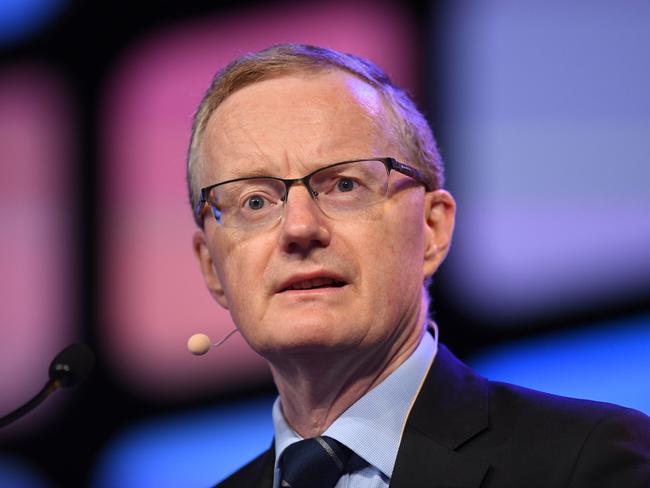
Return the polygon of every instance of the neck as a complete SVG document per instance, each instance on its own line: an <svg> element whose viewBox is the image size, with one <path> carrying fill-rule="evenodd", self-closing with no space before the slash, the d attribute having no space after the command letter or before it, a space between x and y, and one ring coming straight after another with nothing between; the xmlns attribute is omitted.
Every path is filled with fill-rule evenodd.
<svg viewBox="0 0 650 488"><path fill-rule="evenodd" d="M404 330L404 333L392 340L364 350L313 353L294 356L271 362L271 370L280 395L283 412L288 424L304 439L320 435L347 409L370 390L379 384L404 362L417 347L424 332L425 317L423 313L419 321Z"/></svg>

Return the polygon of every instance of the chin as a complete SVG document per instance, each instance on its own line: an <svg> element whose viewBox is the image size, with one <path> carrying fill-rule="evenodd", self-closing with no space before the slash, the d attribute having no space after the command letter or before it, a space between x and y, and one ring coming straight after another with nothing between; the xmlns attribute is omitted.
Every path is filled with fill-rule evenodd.
<svg viewBox="0 0 650 488"><path fill-rule="evenodd" d="M347 331L342 330L336 331L330 327L318 326L311 324L302 324L284 328L284 330L278 331L265 341L261 341L256 351L263 356L272 356L280 354L314 354L345 351L358 346L359 341Z"/></svg>

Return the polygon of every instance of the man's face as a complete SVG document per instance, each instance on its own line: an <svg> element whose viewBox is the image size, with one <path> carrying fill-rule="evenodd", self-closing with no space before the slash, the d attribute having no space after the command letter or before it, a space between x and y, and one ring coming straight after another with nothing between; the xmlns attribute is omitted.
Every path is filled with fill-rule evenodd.
<svg viewBox="0 0 650 488"><path fill-rule="evenodd" d="M266 228L249 230L220 227L208 212L204 230L196 233L194 243L208 287L219 303L229 309L238 328L252 347L268 359L294 353L374 348L395 341L418 326L423 276L431 274L446 251L445 239L431 224L432 194L406 176L392 172L390 196L385 202L345 217L328 217L321 211L304 186L296 183L290 190L282 218ZM398 151L380 97L372 87L348 74L337 71L316 75L294 75L258 82L231 94L218 108L209 121L203 140L201 186L245 176L301 177L329 163L362 158L392 156L409 164Z"/></svg>

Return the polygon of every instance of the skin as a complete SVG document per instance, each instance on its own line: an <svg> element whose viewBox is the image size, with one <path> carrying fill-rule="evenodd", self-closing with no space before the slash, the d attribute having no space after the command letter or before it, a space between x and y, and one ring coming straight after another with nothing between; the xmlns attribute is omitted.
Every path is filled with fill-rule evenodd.
<svg viewBox="0 0 650 488"><path fill-rule="evenodd" d="M450 194L443 190L426 193L423 187L404 175L391 173L390 198L348 219L326 217L302 185L292 187L281 220L267 228L247 232L219 227L208 212L204 213L204 229L196 232L192 242L207 286L216 301L229 310L242 335L253 348L269 362L288 424L303 437L319 436L346 409L398 367L417 346L424 332L426 313L423 304L423 280L433 274L447 253L453 228L455 204ZM408 164L393 138L380 96L368 84L340 70L322 73L288 75L255 83L230 95L211 116L201 146L204 165L199 176L203 186L241 176L260 174L288 178L301 177L321 166L340 161L377 156L392 156ZM280 291L288 281L324 276L335 277L347 285L314 290Z"/></svg>

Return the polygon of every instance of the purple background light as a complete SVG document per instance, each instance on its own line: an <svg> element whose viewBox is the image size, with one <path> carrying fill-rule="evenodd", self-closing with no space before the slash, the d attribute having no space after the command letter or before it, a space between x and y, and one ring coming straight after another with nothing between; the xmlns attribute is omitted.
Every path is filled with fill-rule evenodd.
<svg viewBox="0 0 650 488"><path fill-rule="evenodd" d="M40 390L46 382L49 362L76 334L72 326L72 309L76 305L70 291L76 268L69 251L73 241L69 193L75 184L71 171L74 131L66 88L60 78L44 66L23 65L0 70L0 224L3 236L0 242L0 354L3 372L0 376L0 413L4 414L25 402Z"/></svg>
<svg viewBox="0 0 650 488"><path fill-rule="evenodd" d="M640 294L650 286L650 100L646 91L650 83L650 30L646 29L650 11L649 4L637 3L614 9L606 2L568 3L554 1L532 4L503 0L488 3L454 2L445 26L449 44L447 77L448 81L449 140L445 153L449 167L449 184L459 203L458 230L450 264L455 300L471 313L491 316L492 320L545 316L560 310L579 309L595 302L617 303L628 294Z"/></svg>

